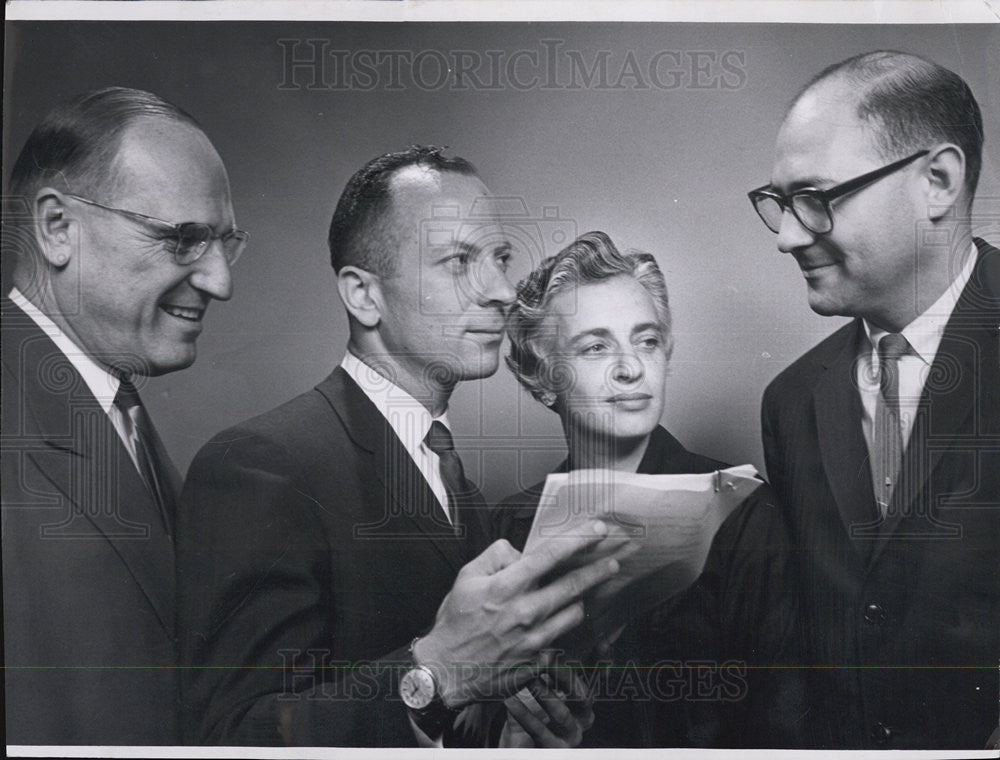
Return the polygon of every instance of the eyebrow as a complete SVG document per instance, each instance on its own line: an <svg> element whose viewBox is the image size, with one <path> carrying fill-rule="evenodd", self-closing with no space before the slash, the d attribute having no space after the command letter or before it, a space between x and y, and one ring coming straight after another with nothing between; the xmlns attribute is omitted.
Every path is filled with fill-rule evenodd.
<svg viewBox="0 0 1000 760"><path fill-rule="evenodd" d="M583 331L570 337L569 342L570 345L575 345L582 342L589 337L595 337L608 338L612 337L610 331L605 328L598 327Z"/></svg>
<svg viewBox="0 0 1000 760"><path fill-rule="evenodd" d="M837 180L826 177L810 177L812 178L798 180L790 184L785 194L808 188L815 188L819 189L821 185L826 184L833 185L837 184ZM770 191L781 193L783 192L775 183L771 182L766 186Z"/></svg>
<svg viewBox="0 0 1000 760"><path fill-rule="evenodd" d="M597 337L609 339L613 339L613 334L606 328L600 327L596 327L591 329L583 331L572 336L568 341L570 345L575 345L590 337ZM647 322L634 326L630 332L630 336L634 336L643 332L652 330L662 337L663 333L663 327L657 322Z"/></svg>
<svg viewBox="0 0 1000 760"><path fill-rule="evenodd" d="M189 224L204 224L210 228L214 234L225 235L238 229L236 223L218 225L207 222L201 222L190 219L178 222L172 222L143 214L141 214L142 219L136 221L141 221L153 229L160 233L165 233L167 237L179 234L181 226Z"/></svg>
<svg viewBox="0 0 1000 760"><path fill-rule="evenodd" d="M662 326L656 322L648 322L635 326L631 332L633 336L639 333L651 330L655 331L662 336L663 332Z"/></svg>
<svg viewBox="0 0 1000 760"><path fill-rule="evenodd" d="M462 253L474 258L485 252L484 249L477 245L462 241L442 255L438 257L437 262L442 262ZM509 241L505 241L492 249L493 256L499 253L508 253L512 251L512 246Z"/></svg>

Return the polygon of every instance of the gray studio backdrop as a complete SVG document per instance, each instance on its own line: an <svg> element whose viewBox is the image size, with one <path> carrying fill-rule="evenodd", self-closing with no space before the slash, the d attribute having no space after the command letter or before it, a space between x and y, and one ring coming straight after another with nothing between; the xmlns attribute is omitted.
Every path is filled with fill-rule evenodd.
<svg viewBox="0 0 1000 760"><path fill-rule="evenodd" d="M144 395L166 443L182 469L211 434L314 386L341 360L348 333L324 242L336 197L353 171L374 155L415 143L443 144L474 162L494 192L511 198L509 228L519 251L512 271L516 278L578 233L602 228L621 246L652 251L666 274L674 316L676 343L663 423L690 448L719 459L762 466L758 415L760 396L769 379L842 321L820 318L809 311L799 270L755 217L744 193L769 177L773 142L783 109L797 88L820 68L857 52L887 47L925 54L965 76L980 100L986 121L986 151L974 228L997 244L1000 240L1000 125L998 118L999 26L825 26L672 24L469 24L18 22L5 27L4 176L31 128L50 105L90 88L115 84L152 90L187 109L201 121L229 168L238 223L252 234L251 246L234 271L235 297L211 307L194 368L153 380ZM503 367L493 379L461 386L449 411L467 467L491 501L538 479L564 456L557 418L521 391Z"/></svg>

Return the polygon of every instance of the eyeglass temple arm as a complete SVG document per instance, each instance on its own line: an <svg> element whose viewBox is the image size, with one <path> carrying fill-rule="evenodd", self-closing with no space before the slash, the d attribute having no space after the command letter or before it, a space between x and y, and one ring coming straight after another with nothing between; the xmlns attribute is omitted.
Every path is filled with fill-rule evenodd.
<svg viewBox="0 0 1000 760"><path fill-rule="evenodd" d="M752 202L757 194L766 194L777 197L779 195L772 190L770 183L767 183L759 187L753 189L747 192L747 196Z"/></svg>
<svg viewBox="0 0 1000 760"><path fill-rule="evenodd" d="M892 173L929 152L928 150L923 150L896 161L885 166L826 190L815 191L828 202L849 193Z"/></svg>

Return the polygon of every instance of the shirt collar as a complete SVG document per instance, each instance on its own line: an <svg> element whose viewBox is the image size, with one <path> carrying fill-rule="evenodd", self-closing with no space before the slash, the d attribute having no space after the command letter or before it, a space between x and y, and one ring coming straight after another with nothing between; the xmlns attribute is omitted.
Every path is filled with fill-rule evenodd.
<svg viewBox="0 0 1000 760"><path fill-rule="evenodd" d="M396 435L412 455L415 449L422 444L434 421L440 421L451 431L446 411L434 418L424 405L419 402L410 394L348 351L340 365L363 391L389 423Z"/></svg>
<svg viewBox="0 0 1000 760"><path fill-rule="evenodd" d="M972 243L971 250L958 274L933 305L903 328L901 332L911 346L913 353L929 366L933 363L945 328L960 297L972 276L977 259L977 247ZM873 350L880 339L888 333L864 320L863 324Z"/></svg>
<svg viewBox="0 0 1000 760"><path fill-rule="evenodd" d="M13 288L9 295L10 300L18 306L46 334L65 356L74 368L81 376L92 394L106 413L110 412L121 381L90 357L49 317L24 296L17 288Z"/></svg>

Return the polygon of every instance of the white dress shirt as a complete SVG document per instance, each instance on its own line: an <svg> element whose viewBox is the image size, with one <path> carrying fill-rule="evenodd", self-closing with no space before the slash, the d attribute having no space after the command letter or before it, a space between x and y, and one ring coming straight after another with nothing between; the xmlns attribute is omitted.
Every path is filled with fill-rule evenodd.
<svg viewBox="0 0 1000 760"><path fill-rule="evenodd" d="M92 394L106 414L129 454L133 463L140 472L136 452L130 439L122 412L114 403L120 384L120 379L91 358L45 314L41 311L16 288L12 288L9 298L48 336L81 376Z"/></svg>
<svg viewBox="0 0 1000 760"><path fill-rule="evenodd" d="M434 420L440 421L449 429L446 413L433 418L426 407L401 388L396 385L348 351L340 365L358 385L389 423L393 430L435 494L449 522L455 524L449 511L447 492L440 474L440 457L428 448L424 441ZM412 715L407 715L418 745L423 748L443 748L443 738L427 736L415 722Z"/></svg>
<svg viewBox="0 0 1000 760"><path fill-rule="evenodd" d="M951 284L933 305L902 329L901 333L910 345L910 351L898 359L899 389L899 404L901 435L904 450L908 441L925 383L936 356L944 330L961 294L971 278L977 258L977 250L974 243L965 263ZM871 450L874 419L879 389L880 362L876 348L879 340L888 333L864 320L863 324L869 343L862 346L856 369L856 378L863 408L862 421L863 432Z"/></svg>
<svg viewBox="0 0 1000 760"><path fill-rule="evenodd" d="M427 408L408 393L348 351L340 365L358 385L388 422L410 456L421 472L436 497L449 521L455 524L449 509L447 491L440 473L440 457L427 446L424 441L434 421L440 421L450 430L446 413L433 418Z"/></svg>

